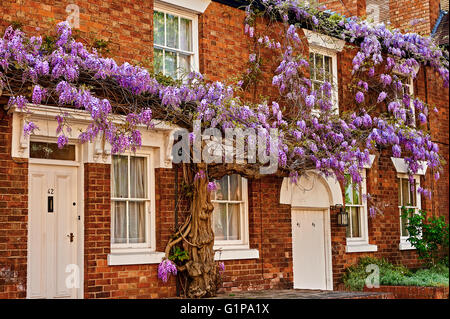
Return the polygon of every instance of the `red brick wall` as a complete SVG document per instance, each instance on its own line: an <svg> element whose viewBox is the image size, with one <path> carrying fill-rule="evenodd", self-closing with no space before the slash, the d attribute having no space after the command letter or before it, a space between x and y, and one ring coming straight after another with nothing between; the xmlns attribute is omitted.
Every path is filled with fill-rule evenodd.
<svg viewBox="0 0 450 319"><path fill-rule="evenodd" d="M249 44L247 38L244 34L244 24L245 12L219 3L212 2L203 14L199 18L199 42L200 64L200 72L212 81L221 80L230 75L234 75L243 72L245 63L248 61L249 53Z"/></svg>
<svg viewBox="0 0 450 319"><path fill-rule="evenodd" d="M245 12L216 2L211 2L204 14L200 15L199 22L200 72L210 81L239 80L245 74L248 67L249 55L257 40L257 35L270 33L273 38L280 38L280 29L278 24L267 25L267 21L259 19L255 22L255 38L250 38L244 32L244 24ZM280 61L274 61L273 56L273 51L268 49L262 49L260 53L262 60L263 58L261 80L256 87L251 85L245 93L245 98L253 100L261 96L277 96L277 89L271 85L273 73Z"/></svg>
<svg viewBox="0 0 450 319"><path fill-rule="evenodd" d="M157 264L142 265L107 266L107 256L110 252L111 217L110 176L110 165L100 164L85 164L85 248L84 252L85 260L84 293L86 298L161 298L175 295L175 281L173 277L167 284L163 284L157 277ZM156 169L157 199L157 213L156 217L157 243L158 250L163 248L168 239L169 234L170 220L173 215L173 183L169 182L168 176L173 175L170 170Z"/></svg>
<svg viewBox="0 0 450 319"><path fill-rule="evenodd" d="M11 158L12 117L5 112L2 105L0 103L0 298L24 298L26 294L27 252L28 202L28 161L23 159Z"/></svg>
<svg viewBox="0 0 450 319"><path fill-rule="evenodd" d="M431 0L427 1L417 0L390 0L389 7L390 5L390 17L391 27L398 28L403 31L419 33L425 35L429 35L433 28L439 14L439 0ZM412 27L411 21L417 19L422 21ZM406 11L405 8L409 8Z"/></svg>
<svg viewBox="0 0 450 319"><path fill-rule="evenodd" d="M395 299L449 299L449 287L427 287L405 286L381 286L378 288L370 288L364 287L364 291L373 292L384 292L391 293Z"/></svg>
<svg viewBox="0 0 450 319"><path fill-rule="evenodd" d="M250 248L259 249L259 259L225 261L225 270L223 278L223 291L230 291L262 289L279 289L292 288L293 282L292 263L291 206L279 204L282 179L273 177L265 177L260 180L249 180L248 192L249 198L249 238Z"/></svg>
<svg viewBox="0 0 450 319"><path fill-rule="evenodd" d="M442 215L446 216L448 222L449 210L449 143L449 90L443 87L443 83L438 74L432 68L428 67L420 69L415 85L415 90L421 99L430 105L430 111L431 115L427 124L426 128L431 131L433 137L433 141L437 143L441 154L446 162L443 172L440 173L441 177L437 182L433 179L434 172L430 169L427 170L427 174L423 183L432 190L434 194L433 200L425 200L424 207L435 215ZM437 114L432 111L435 106L438 110Z"/></svg>
<svg viewBox="0 0 450 319"><path fill-rule="evenodd" d="M364 16L366 12L366 0L318 0L319 5L325 5L327 10L328 9L332 11L339 13L348 17L355 16Z"/></svg>
<svg viewBox="0 0 450 319"><path fill-rule="evenodd" d="M17 1L13 0L2 0L0 6L0 30L2 35L5 28L14 22L23 24L23 30L29 34L47 34L54 32L56 23L67 19L66 6L73 3L79 5L80 15L80 27L74 33L78 39L86 44L93 45L95 40L109 41L107 48L110 52L106 54L115 57L118 62L151 63L153 58L153 1L141 0L84 1L28 0Z"/></svg>

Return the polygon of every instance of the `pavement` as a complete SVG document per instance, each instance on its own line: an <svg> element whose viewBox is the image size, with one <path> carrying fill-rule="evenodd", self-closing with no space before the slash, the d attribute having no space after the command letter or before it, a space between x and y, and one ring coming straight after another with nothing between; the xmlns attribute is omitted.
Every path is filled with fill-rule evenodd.
<svg viewBox="0 0 450 319"><path fill-rule="evenodd" d="M230 292L222 293L211 299L390 299L392 298L390 293L371 292L334 291L314 290L287 289L285 290L264 290L252 291Z"/></svg>

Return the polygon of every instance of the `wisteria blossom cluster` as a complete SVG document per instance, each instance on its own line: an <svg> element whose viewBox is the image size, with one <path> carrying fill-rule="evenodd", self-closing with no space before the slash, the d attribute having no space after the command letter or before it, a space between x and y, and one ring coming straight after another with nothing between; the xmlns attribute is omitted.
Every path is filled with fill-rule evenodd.
<svg viewBox="0 0 450 319"><path fill-rule="evenodd" d="M360 172L371 153L378 147L390 147L394 157L404 157L409 169L410 179L426 163L432 170L436 171L435 178L439 178L439 173L442 163L437 144L433 143L428 133L416 127L416 118L422 124L426 123L431 111L429 106L418 98L404 91L401 74L407 78L414 79L421 65L429 65L437 71L443 80L444 86L448 88L449 78L449 65L440 48L433 43L431 38L412 33L404 34L397 30L390 30L383 24L374 25L357 18L346 18L309 5L305 2L293 0L262 0L266 16L273 17L278 23L279 16L285 26L284 42L279 39L271 39L266 35L257 33L254 25L256 13L253 9L254 0L247 8L246 29L248 36L258 38L257 43L277 53L280 57L280 61L273 77L273 85L277 86L287 106L285 109L297 108L298 121L282 126L285 132L279 160L292 164L305 157L315 163L315 168L326 174L333 172L339 179L344 180L343 174L350 174L354 183L361 182ZM332 97L333 84L331 80L325 80L319 88L314 88L309 78L304 77L305 69L309 68L309 61L302 54L301 28L306 25L311 29L320 33L342 38L359 49L353 60L354 101L360 108L346 118L342 115L334 116ZM369 85L372 91L381 86L375 103L369 104ZM372 110L379 110L386 106L388 111L375 116L368 113ZM298 169L289 169L294 180L298 177ZM282 112L277 113L278 123L282 123ZM430 196L430 191L420 188L422 194ZM250 62L258 59L252 56Z"/></svg>
<svg viewBox="0 0 450 319"><path fill-rule="evenodd" d="M405 34L390 30L383 25L372 25L359 19L339 17L334 24L330 24L323 12L294 0L262 0L266 15L280 17L285 33L275 40L266 34L258 34L254 24L256 14L251 3L248 7L244 30L262 48L271 50L278 64L271 81L279 92L279 98L250 103L239 97L240 86L206 81L201 74L192 72L182 84L172 85L160 84L145 68L124 63L119 65L113 59L100 57L95 50L90 51L73 39L67 21L57 25L57 40L51 53L45 50L40 37L27 38L22 31L9 27L0 41L0 88L11 95L9 105L28 113L27 104L46 104L52 96L57 105L87 112L92 119L91 124L78 136L81 142L93 141L97 136L103 136L111 145L114 154L141 146L141 129L151 128L155 120L163 118L191 131L194 120L200 120L203 128L217 128L223 131L228 128L257 129L258 135L269 143L271 129L277 129L279 172L295 181L306 170L315 169L326 175L333 175L343 181L346 174L351 175L353 183L361 182L361 170L369 160L369 155L382 147L391 149L393 156L406 158L411 178L424 164L437 172L443 164L436 145L426 131L415 125L414 117L424 124L431 113L430 106L416 97L403 94L401 78L394 74L402 73L415 78L418 66L426 64L432 66L442 77L444 84L448 87L448 62L430 39L414 34ZM333 96L334 89L332 81L324 81L317 89L306 74L309 67L309 59L302 55L301 23L309 24L313 30L334 36L339 35L357 47L358 51L353 60L354 103L358 105L357 111L347 114L337 112ZM58 126L58 146L64 147L72 133L67 113L62 112L56 119ZM126 101L130 103L125 109L96 86L97 82L113 86L128 95ZM16 89L11 80L19 73L22 83L32 83L32 92ZM369 92L375 81L381 89L372 105ZM24 134L30 134L39 127L29 121L24 128ZM249 55L249 63L261 63L257 51ZM385 107L385 112L370 112ZM214 190L214 184L207 184L210 191ZM197 178L203 178L204 173L199 172ZM191 133L190 139L200 138Z"/></svg>
<svg viewBox="0 0 450 319"><path fill-rule="evenodd" d="M219 265L219 273L222 274L223 274L225 270L225 266L224 262L220 262Z"/></svg>
<svg viewBox="0 0 450 319"><path fill-rule="evenodd" d="M171 274L172 275L176 275L177 273L177 268L175 264L171 261L167 259L165 259L159 264L158 269L158 278L164 282L165 283L167 282Z"/></svg>

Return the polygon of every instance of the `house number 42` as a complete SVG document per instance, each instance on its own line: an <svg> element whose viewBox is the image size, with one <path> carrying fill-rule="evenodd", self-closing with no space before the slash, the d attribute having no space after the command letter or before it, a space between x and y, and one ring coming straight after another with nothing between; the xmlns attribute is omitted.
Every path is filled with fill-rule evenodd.
<svg viewBox="0 0 450 319"><path fill-rule="evenodd" d="M54 194L54 190L55 189L52 188L48 189L48 194Z"/></svg>

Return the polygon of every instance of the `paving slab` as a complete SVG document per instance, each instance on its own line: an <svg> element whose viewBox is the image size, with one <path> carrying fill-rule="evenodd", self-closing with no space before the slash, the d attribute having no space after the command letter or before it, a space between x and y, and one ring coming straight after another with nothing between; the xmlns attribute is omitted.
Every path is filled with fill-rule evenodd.
<svg viewBox="0 0 450 319"><path fill-rule="evenodd" d="M307 290L297 289L287 289L285 290L265 290L251 291L229 292L222 293L211 299L391 299L392 295L388 293L379 292L341 291Z"/></svg>

